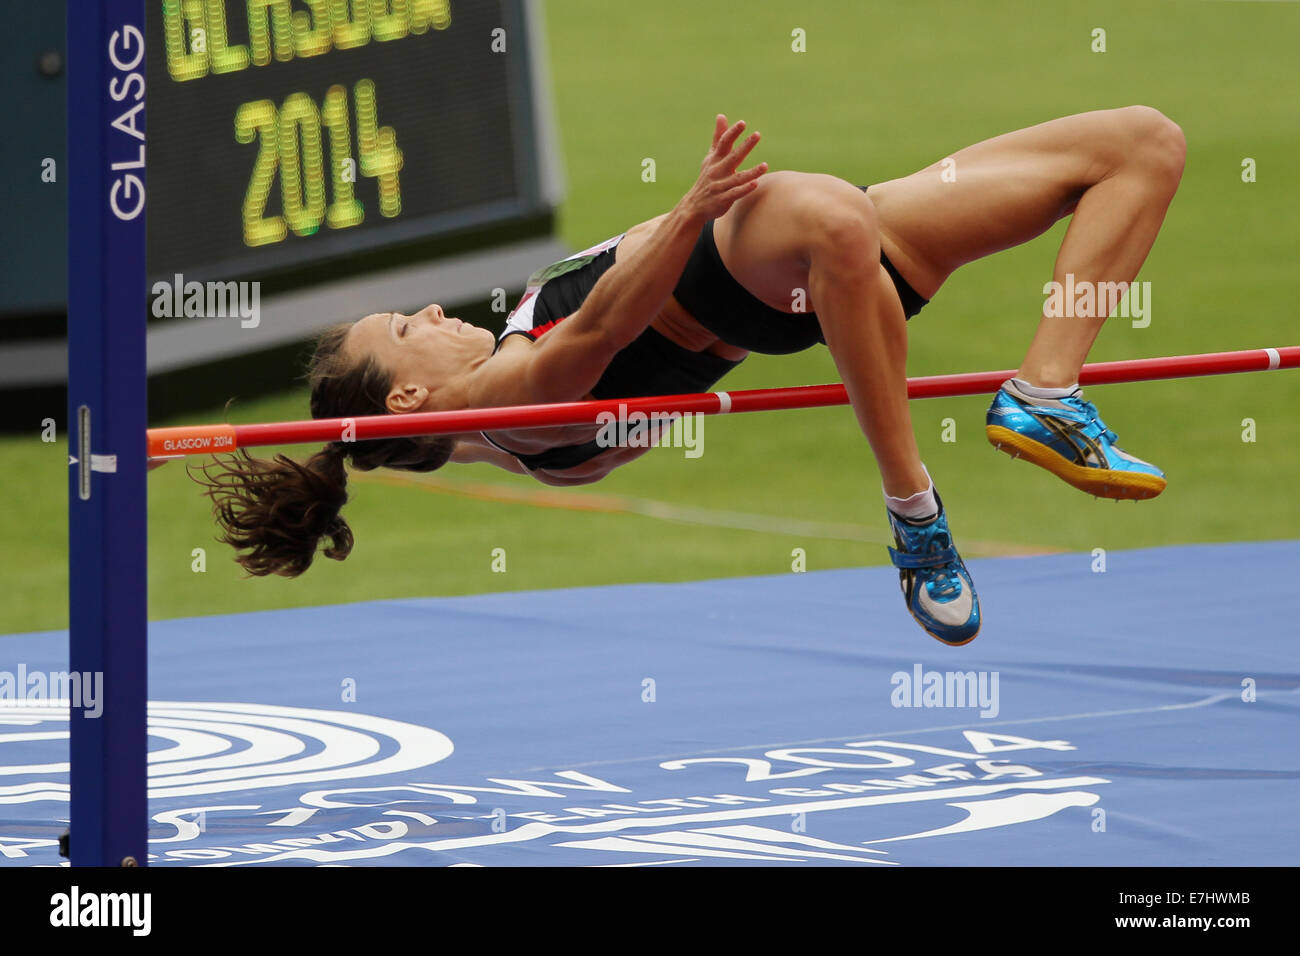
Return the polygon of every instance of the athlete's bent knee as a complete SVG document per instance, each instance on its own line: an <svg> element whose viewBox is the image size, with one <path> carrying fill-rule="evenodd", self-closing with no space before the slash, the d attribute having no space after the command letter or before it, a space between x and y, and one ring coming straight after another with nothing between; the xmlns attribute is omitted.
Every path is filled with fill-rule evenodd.
<svg viewBox="0 0 1300 956"><path fill-rule="evenodd" d="M1132 139L1130 156L1151 174L1163 182L1176 186L1182 175L1186 154L1186 141L1182 130L1177 124L1155 108L1140 105L1129 107L1124 110L1130 135Z"/></svg>
<svg viewBox="0 0 1300 956"><path fill-rule="evenodd" d="M811 218L813 225L809 238L810 261L822 269L834 271L861 272L864 268L879 261L880 251L878 223L873 203L859 190L853 189L854 196L838 190L822 196L815 202Z"/></svg>

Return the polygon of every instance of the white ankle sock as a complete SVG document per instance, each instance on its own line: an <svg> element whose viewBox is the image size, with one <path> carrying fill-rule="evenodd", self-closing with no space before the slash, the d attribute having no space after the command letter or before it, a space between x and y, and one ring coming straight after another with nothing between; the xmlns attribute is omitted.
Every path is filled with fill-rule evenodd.
<svg viewBox="0 0 1300 956"><path fill-rule="evenodd" d="M897 516L913 520L922 520L938 514L939 508L934 492L934 486L926 468L922 465L929 483L926 489L905 498L900 498L884 495L888 509Z"/></svg>
<svg viewBox="0 0 1300 956"><path fill-rule="evenodd" d="M1043 387L1035 386L1020 378L1014 378L1010 380L1018 391L1031 398L1048 399L1058 399L1078 394L1080 390L1077 383L1065 388L1055 387Z"/></svg>

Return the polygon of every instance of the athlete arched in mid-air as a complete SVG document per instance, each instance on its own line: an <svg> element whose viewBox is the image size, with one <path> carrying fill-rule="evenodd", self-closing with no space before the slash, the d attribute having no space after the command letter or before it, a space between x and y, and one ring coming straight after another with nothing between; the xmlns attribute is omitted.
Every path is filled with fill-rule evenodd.
<svg viewBox="0 0 1300 956"><path fill-rule="evenodd" d="M879 466L896 548L890 549L910 612L927 632L951 646L972 641L981 626L978 598L914 439L906 390L907 319L919 312L958 266L1035 238L1066 215L1072 217L1056 260L1052 280L1074 284L1132 283L1154 241L1182 173L1186 145L1179 127L1153 108L1137 106L1064 117L978 143L909 176L863 188L830 175L739 167L759 139L719 115L699 179L671 211L536 274L501 336L459 321L433 304L413 316L383 311L327 331L318 343L310 375L313 418L476 408L708 390L749 352L785 353L827 344ZM559 485L593 482L647 449L600 445L594 426L330 444L303 463L236 456L210 464L203 475L227 541L245 552L237 559L250 573L297 575L309 566L323 537L328 558L347 557L353 537L339 510L347 499L345 465L429 471L449 462L485 461ZM1018 372L995 396L987 420L990 440L1094 494L1117 498L1151 498L1165 487L1160 469L1126 454L1077 386L1078 373L1107 313L1044 315Z"/></svg>

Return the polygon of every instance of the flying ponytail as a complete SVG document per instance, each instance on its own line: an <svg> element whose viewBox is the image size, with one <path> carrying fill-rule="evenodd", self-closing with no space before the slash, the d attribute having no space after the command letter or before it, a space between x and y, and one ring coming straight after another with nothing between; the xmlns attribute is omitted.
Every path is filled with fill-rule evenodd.
<svg viewBox="0 0 1300 956"><path fill-rule="evenodd" d="M270 460L253 458L245 450L213 458L190 472L212 502L214 515L223 532L219 539L240 551L235 560L251 575L299 576L311 565L322 542L325 557L342 561L353 550L353 533L340 511L348 499L345 460L350 459L353 467L364 471L385 467L421 472L436 470L449 460L455 444L451 438L441 436L330 443L302 463L280 453ZM371 357L349 362L343 354L343 343L350 325L346 324L329 328L318 341L308 371L313 419L385 414L390 378Z"/></svg>

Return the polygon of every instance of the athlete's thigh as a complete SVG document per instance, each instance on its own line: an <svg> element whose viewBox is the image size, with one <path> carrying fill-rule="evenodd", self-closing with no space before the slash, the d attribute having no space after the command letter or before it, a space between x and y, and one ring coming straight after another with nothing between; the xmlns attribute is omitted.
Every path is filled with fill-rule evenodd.
<svg viewBox="0 0 1300 956"><path fill-rule="evenodd" d="M844 180L825 174L777 170L759 179L759 188L733 205L729 211L715 222L714 237L721 258L729 273L753 295L770 306L789 312L800 297L807 299L810 250L825 238L834 222L849 219L862 223L864 236L871 236L874 242L875 218L869 199L858 188ZM814 304L804 301L802 308L812 310Z"/></svg>
<svg viewBox="0 0 1300 956"><path fill-rule="evenodd" d="M883 247L923 297L930 298L948 275L960 265L1036 238L1073 209L1082 193L1123 158L1118 111L1108 109L1065 117L999 136L966 147L912 175L874 185L867 191L876 208Z"/></svg>

